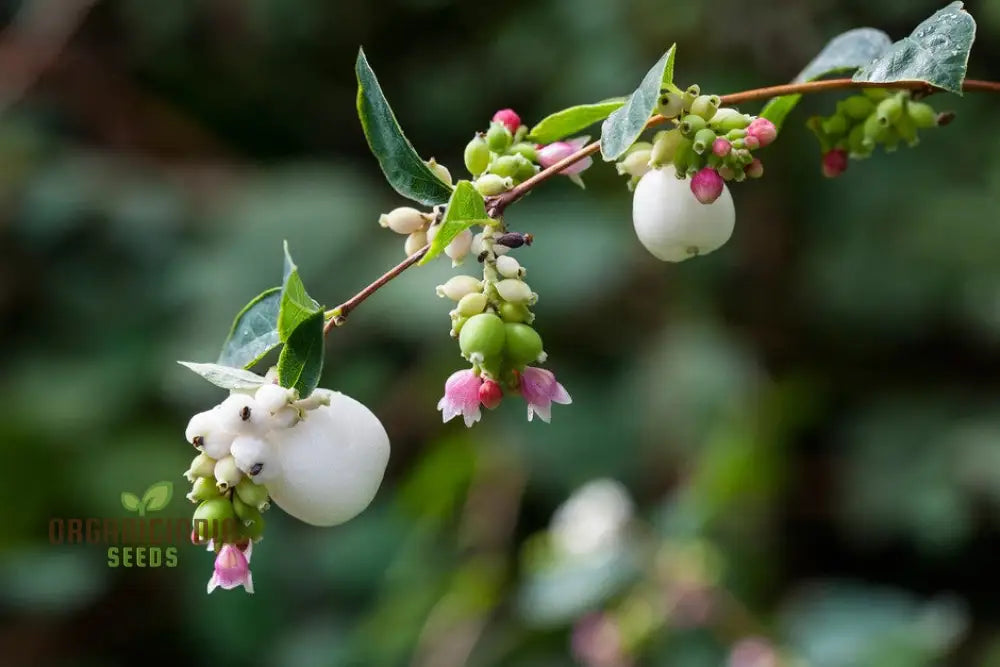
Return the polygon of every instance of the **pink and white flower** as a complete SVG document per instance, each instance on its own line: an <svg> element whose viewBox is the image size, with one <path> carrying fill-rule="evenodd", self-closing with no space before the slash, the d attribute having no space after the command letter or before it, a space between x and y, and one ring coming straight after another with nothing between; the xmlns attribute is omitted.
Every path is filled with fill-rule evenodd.
<svg viewBox="0 0 1000 667"><path fill-rule="evenodd" d="M441 411L444 423L459 415L463 416L466 426L470 427L481 419L480 400L480 388L483 380L471 369L455 371L447 380L445 386L445 393L437 405L437 409Z"/></svg>
<svg viewBox="0 0 1000 667"><path fill-rule="evenodd" d="M248 541L245 551L240 549L237 545L229 543L223 544L217 555L214 566L214 572L207 585L207 592L210 593L218 587L228 590L241 586L250 594L254 593L252 576L249 565L252 548L252 541Z"/></svg>
<svg viewBox="0 0 1000 667"><path fill-rule="evenodd" d="M532 420L535 413L545 422L550 422L551 414L551 406L553 402L561 404L569 404L573 401L565 388L556 379L552 372L542 368L526 366L521 374L520 390L527 403L528 422Z"/></svg>
<svg viewBox="0 0 1000 667"><path fill-rule="evenodd" d="M553 142L538 149L537 158L540 165L544 168L548 168L583 148L590 140L590 136L581 136L569 140ZM560 173L568 176L579 185L583 184L578 175L592 165L593 161L591 157L587 156L561 170Z"/></svg>

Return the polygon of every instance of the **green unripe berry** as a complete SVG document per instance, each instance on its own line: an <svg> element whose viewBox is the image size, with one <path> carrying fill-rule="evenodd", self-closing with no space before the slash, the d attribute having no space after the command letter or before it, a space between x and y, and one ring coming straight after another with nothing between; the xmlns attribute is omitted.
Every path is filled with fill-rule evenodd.
<svg viewBox="0 0 1000 667"><path fill-rule="evenodd" d="M693 150L698 154L702 154L711 147L717 136L714 130L706 127L700 130L695 134L692 146Z"/></svg>
<svg viewBox="0 0 1000 667"><path fill-rule="evenodd" d="M462 316L469 317L483 312L487 304L487 298L485 294L481 293L471 293L464 296L458 303L455 310Z"/></svg>
<svg viewBox="0 0 1000 667"><path fill-rule="evenodd" d="M491 196L500 194L514 187L513 179L509 177L503 177L496 174L486 173L478 177L474 184L477 191L484 196Z"/></svg>
<svg viewBox="0 0 1000 667"><path fill-rule="evenodd" d="M534 145L528 142L515 143L511 148L509 152L520 155L533 163L537 161L537 151Z"/></svg>
<svg viewBox="0 0 1000 667"><path fill-rule="evenodd" d="M491 313L482 313L469 318L461 328L459 339L460 348L463 355L471 361L480 362L487 358L499 355L504 348L505 334L504 323L499 317Z"/></svg>
<svg viewBox="0 0 1000 667"><path fill-rule="evenodd" d="M906 113L913 122L917 128L923 129L933 127L938 124L936 111L930 105L922 102L911 102L906 105Z"/></svg>
<svg viewBox="0 0 1000 667"><path fill-rule="evenodd" d="M504 321L509 323L530 322L533 318L531 312L525 304L518 304L507 302L502 302L499 307L499 314Z"/></svg>
<svg viewBox="0 0 1000 667"><path fill-rule="evenodd" d="M513 137L510 131L502 123L492 122L486 134L486 143L489 149L497 154L501 154L505 153L512 143Z"/></svg>
<svg viewBox="0 0 1000 667"><path fill-rule="evenodd" d="M876 114L878 121L883 127L887 127L893 124L903 113L903 100L901 95L896 95L880 101L876 108Z"/></svg>
<svg viewBox="0 0 1000 667"><path fill-rule="evenodd" d="M838 107L845 115L854 120L862 120L868 117L875 109L875 104L870 97L863 95L853 95L846 98L839 103Z"/></svg>
<svg viewBox="0 0 1000 667"><path fill-rule="evenodd" d="M232 503L226 498L221 496L204 501L196 508L192 518L192 523L196 536L202 540L214 539L218 541L234 541L236 537L236 517Z"/></svg>
<svg viewBox="0 0 1000 667"><path fill-rule="evenodd" d="M706 127L706 120L700 116L692 114L684 116L679 125L678 128L684 136L691 137L700 130Z"/></svg>
<svg viewBox="0 0 1000 667"><path fill-rule="evenodd" d="M263 536L264 529L264 520L259 510L255 507L241 500L238 496L234 496L232 504L239 523L240 534L251 539L256 540Z"/></svg>
<svg viewBox="0 0 1000 667"><path fill-rule="evenodd" d="M245 478L239 482L235 488L235 494L240 500L249 505L263 511L269 507L267 488L263 485L255 483L248 478Z"/></svg>
<svg viewBox="0 0 1000 667"><path fill-rule="evenodd" d="M453 185L453 180L449 170L445 166L440 164L433 158L432 158L425 163L434 175L440 180L450 186Z"/></svg>
<svg viewBox="0 0 1000 667"><path fill-rule="evenodd" d="M518 181L522 182L535 175L539 171L539 167L525 158L519 165L518 170L514 178Z"/></svg>
<svg viewBox="0 0 1000 667"><path fill-rule="evenodd" d="M877 103L887 98L890 94L888 90L881 88L872 88L866 87L862 89L862 94Z"/></svg>
<svg viewBox="0 0 1000 667"><path fill-rule="evenodd" d="M672 162L677 151L677 149L687 141L678 129L672 130L657 134L657 138L652 147L649 161L651 166L656 167L664 165Z"/></svg>
<svg viewBox="0 0 1000 667"><path fill-rule="evenodd" d="M452 318L452 327L450 333L451 337L458 337L462 329L469 318L467 317L460 316L456 314Z"/></svg>
<svg viewBox="0 0 1000 667"><path fill-rule="evenodd" d="M917 126L909 114L905 113L894 123L893 127L899 135L900 139L904 141L911 147L916 146L919 142L919 138L917 132Z"/></svg>
<svg viewBox="0 0 1000 667"><path fill-rule="evenodd" d="M856 158L862 158L870 155L875 143L869 145L866 141L865 124L859 123L853 127L848 136L847 145L850 156Z"/></svg>
<svg viewBox="0 0 1000 667"><path fill-rule="evenodd" d="M846 115L839 113L822 120L821 126L824 133L835 136L844 134L848 131L849 125Z"/></svg>
<svg viewBox="0 0 1000 667"><path fill-rule="evenodd" d="M213 478L205 477L197 477L193 483L191 491L187 496L188 500L195 502L199 502L215 498L220 497L220 493Z"/></svg>
<svg viewBox="0 0 1000 667"><path fill-rule="evenodd" d="M678 145L673 157L672 161L675 168L677 178L681 179L685 178L689 169L696 166L698 160L698 156L693 149L693 142L685 138L685 141Z"/></svg>
<svg viewBox="0 0 1000 667"><path fill-rule="evenodd" d="M659 98L656 112L666 118L671 119L680 115L683 111L683 99L682 95L672 92L661 94Z"/></svg>
<svg viewBox="0 0 1000 667"><path fill-rule="evenodd" d="M684 112L689 112L694 101L701 93L700 88L697 84L693 84L682 94L682 107Z"/></svg>
<svg viewBox="0 0 1000 667"><path fill-rule="evenodd" d="M466 168L472 175L477 176L481 174L488 168L490 160L490 150L481 134L477 134L467 145L464 152L464 160Z"/></svg>
<svg viewBox="0 0 1000 667"><path fill-rule="evenodd" d="M864 138L863 143L867 146L873 147L884 137L886 128L882 123L877 113L872 113L865 121L863 125L864 131Z"/></svg>
<svg viewBox="0 0 1000 667"><path fill-rule="evenodd" d="M216 461L203 452L193 458L188 470L185 472L185 476L188 480L193 482L196 478L203 477L212 477L214 472Z"/></svg>
<svg viewBox="0 0 1000 667"><path fill-rule="evenodd" d="M521 323L506 323L506 356L513 364L518 366L536 362L543 353L543 345L541 337L531 326Z"/></svg>
<svg viewBox="0 0 1000 667"><path fill-rule="evenodd" d="M514 177L517 173L520 165L516 155L505 155L495 159L489 168L490 173L503 177Z"/></svg>
<svg viewBox="0 0 1000 667"><path fill-rule="evenodd" d="M724 133L733 130L742 130L746 128L751 121L749 116L740 112L733 108L725 107L717 110L709 123L710 126L720 132Z"/></svg>
<svg viewBox="0 0 1000 667"><path fill-rule="evenodd" d="M690 113L701 117L707 121L711 120L718 110L721 104L721 99L715 95L699 95L692 103L690 109Z"/></svg>

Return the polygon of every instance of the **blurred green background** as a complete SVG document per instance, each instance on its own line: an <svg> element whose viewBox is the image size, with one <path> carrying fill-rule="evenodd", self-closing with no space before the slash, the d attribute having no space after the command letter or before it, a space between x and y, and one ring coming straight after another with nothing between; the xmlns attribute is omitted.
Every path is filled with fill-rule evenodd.
<svg viewBox="0 0 1000 667"><path fill-rule="evenodd" d="M432 289L453 272L444 260L408 272L365 304L330 338L324 382L369 404L390 432L394 454L374 506L342 528L313 529L274 511L252 561L257 593L205 591L213 559L199 547L180 546L177 568L109 568L103 545L49 545L50 518L126 516L118 497L164 479L176 482L171 517L190 514L182 473L193 453L182 433L189 415L220 400L220 392L173 362L213 360L238 308L281 277L281 241L287 238L311 293L331 307L402 258L402 238L377 227L378 214L405 203L384 183L355 118L353 58L362 43L401 122L418 150L461 172L461 148L498 107L513 106L529 123L560 107L627 93L671 42L679 43L675 81L722 93L788 81L835 33L866 24L900 37L943 4L937 0L825 1L512 0L503 4L438 0L106 0L2 3L0 45L0 312L3 318L0 576L0 661L5 665L123 665L152 660L194 665L728 665L732 667L1000 665L1000 531L1000 139L994 134L998 100L984 95L932 98L959 115L952 125L924 133L920 147L855 163L835 182L821 178L817 146L802 122L812 113L830 114L837 95L806 98L775 145L764 151L765 179L733 187L738 222L732 241L712 255L675 266L657 262L635 240L624 182L604 163L589 169L585 193L558 178L509 211L508 224L537 238L518 255L540 300L536 316L553 368L575 401L553 409L552 425L525 422L523 401L509 400L470 431L434 411L446 377L463 363L449 334L448 308ZM1000 79L1000 1L966 3L980 25L969 76ZM19 23L27 15L73 32L48 58L46 41ZM580 485L607 478L583 492L552 521L553 513Z"/></svg>

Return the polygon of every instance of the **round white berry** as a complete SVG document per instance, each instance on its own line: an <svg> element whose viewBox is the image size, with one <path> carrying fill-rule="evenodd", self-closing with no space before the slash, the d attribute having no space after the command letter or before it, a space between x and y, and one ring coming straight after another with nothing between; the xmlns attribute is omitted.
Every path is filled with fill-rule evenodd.
<svg viewBox="0 0 1000 667"><path fill-rule="evenodd" d="M253 432L259 424L260 418L264 416L264 411L260 410L253 396L239 393L234 393L221 402L217 408L220 414L219 422L222 429L233 434L243 434Z"/></svg>
<svg viewBox="0 0 1000 667"><path fill-rule="evenodd" d="M267 483L281 475L281 464L274 447L266 440L251 435L237 436L233 441L231 448L231 452L237 468L257 484Z"/></svg>
<svg viewBox="0 0 1000 667"><path fill-rule="evenodd" d="M728 188L724 186L721 196L709 205L701 204L691 192L689 181L676 178L674 167L669 165L659 169L652 169L641 178L635 189L633 203L633 223L640 242L657 258L664 261L679 262L694 256L711 252L723 245L730 237L734 229L735 213L733 201Z"/></svg>
<svg viewBox="0 0 1000 667"><path fill-rule="evenodd" d="M261 386L254 395L254 399L258 408L269 414L274 414L287 405L297 399L297 392L293 389L279 386L281 385L268 383Z"/></svg>
<svg viewBox="0 0 1000 667"><path fill-rule="evenodd" d="M287 513L309 524L323 526L340 524L356 516L370 504L381 483L388 460L390 449L389 439L383 426L376 416L361 403L339 392L330 392L330 404L309 411L304 420L289 429L273 431L269 437L280 460L281 476L267 484L272 500Z"/></svg>
<svg viewBox="0 0 1000 667"><path fill-rule="evenodd" d="M185 432L185 437L190 443L210 457L216 459L226 456L229 452L234 434L223 427L222 412L217 408L196 414L190 420Z"/></svg>

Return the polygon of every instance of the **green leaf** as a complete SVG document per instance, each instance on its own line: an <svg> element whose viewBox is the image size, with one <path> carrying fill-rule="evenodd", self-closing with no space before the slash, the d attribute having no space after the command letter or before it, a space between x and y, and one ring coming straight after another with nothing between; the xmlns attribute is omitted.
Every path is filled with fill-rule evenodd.
<svg viewBox="0 0 1000 667"><path fill-rule="evenodd" d="M953 2L918 25L911 35L895 43L881 55L859 69L854 76L855 81L879 83L905 81L919 81L943 90L961 95L970 51L975 38L976 24L971 15L963 9L963 2Z"/></svg>
<svg viewBox="0 0 1000 667"><path fill-rule="evenodd" d="M217 363L238 368L247 368L252 366L281 342L277 327L282 295L282 287L274 287L263 292L250 301L237 315L224 344Z"/></svg>
<svg viewBox="0 0 1000 667"><path fill-rule="evenodd" d="M418 263L422 265L437 257L454 238L464 230L474 225L484 225L490 222L486 212L484 199L469 181L463 180L458 182L448 203L445 215L440 227L424 257Z"/></svg>
<svg viewBox="0 0 1000 667"><path fill-rule="evenodd" d="M872 28L865 27L850 30L831 39L820 52L794 79L793 83L808 82L834 73L852 71L870 62L891 46L891 40L885 32ZM800 93L772 98L761 111L760 116L769 119L780 129L784 120L801 99Z"/></svg>
<svg viewBox="0 0 1000 667"><path fill-rule="evenodd" d="M127 492L122 492L120 497L122 505L127 511L137 512L140 508L140 500L135 494L125 491Z"/></svg>
<svg viewBox="0 0 1000 667"><path fill-rule="evenodd" d="M556 112L539 121L530 131L527 138L539 143L549 143L574 134L607 117L625 104L627 98L621 97L607 100L592 104L577 105Z"/></svg>
<svg viewBox="0 0 1000 667"><path fill-rule="evenodd" d="M160 481L152 485L146 490L142 499L142 505L145 511L156 511L164 509L171 499L173 491L173 484L169 481Z"/></svg>
<svg viewBox="0 0 1000 667"><path fill-rule="evenodd" d="M287 340L279 356L277 367L278 379L281 386L298 389L300 397L304 398L311 394L318 384L322 370L324 355L324 314L320 311L300 323Z"/></svg>
<svg viewBox="0 0 1000 667"><path fill-rule="evenodd" d="M613 112L602 124L601 151L605 161L615 160L624 153L638 138L645 128L657 105L662 87L671 85L676 45L672 45L669 49L646 74L639 86L629 97L624 106Z"/></svg>
<svg viewBox="0 0 1000 667"><path fill-rule="evenodd" d="M279 311L277 321L277 328L281 342L286 342L299 325L320 310L319 304L309 296L299 275L298 269L290 255L287 240L284 244L284 274Z"/></svg>
<svg viewBox="0 0 1000 667"><path fill-rule="evenodd" d="M357 105L359 117L370 148L377 159L390 185L403 196L426 205L434 205L446 202L451 194L451 188L435 176L420 157L402 131L393 112L384 96L374 73L367 61L363 49L359 49L356 65L356 72L358 83Z"/></svg>
<svg viewBox="0 0 1000 667"><path fill-rule="evenodd" d="M246 370L215 364L178 361L181 365L186 367L198 374L211 383L224 389L237 390L255 389L266 382L263 377Z"/></svg>

